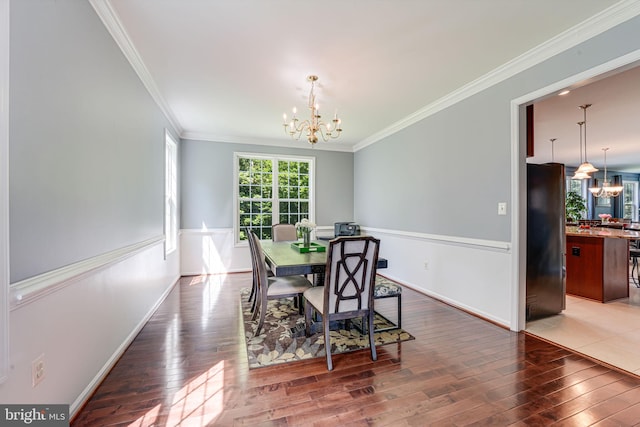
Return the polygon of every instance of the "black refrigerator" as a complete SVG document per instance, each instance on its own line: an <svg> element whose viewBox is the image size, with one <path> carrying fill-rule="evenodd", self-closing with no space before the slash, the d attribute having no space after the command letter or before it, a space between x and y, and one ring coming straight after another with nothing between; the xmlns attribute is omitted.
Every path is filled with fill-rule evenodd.
<svg viewBox="0 0 640 427"><path fill-rule="evenodd" d="M527 164L527 247L526 292L526 320L532 320L560 313L565 307L565 253L566 249L565 228L565 179L564 164L548 163L546 164Z"/></svg>

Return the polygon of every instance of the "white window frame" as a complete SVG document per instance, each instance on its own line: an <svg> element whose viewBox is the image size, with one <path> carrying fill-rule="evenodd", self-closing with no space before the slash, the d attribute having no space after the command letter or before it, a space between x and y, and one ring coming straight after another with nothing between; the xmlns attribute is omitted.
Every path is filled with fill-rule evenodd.
<svg viewBox="0 0 640 427"><path fill-rule="evenodd" d="M631 220L636 223L639 219L638 217L639 215L638 211L640 203L639 198L639 191L640 183L637 181L629 181L623 180L623 187L627 184L632 184L634 189L632 193L633 203L632 217ZM623 214L624 212L624 199L623 201ZM624 194L621 196L624 197Z"/></svg>
<svg viewBox="0 0 640 427"><path fill-rule="evenodd" d="M580 194L586 201L587 199L587 192L588 194L587 188L587 184L585 180L580 180ZM570 185L571 181L573 181L571 177L566 177L566 192L570 191Z"/></svg>
<svg viewBox="0 0 640 427"><path fill-rule="evenodd" d="M278 224L279 212L278 171L279 173L277 162L280 160L305 162L309 162L309 220L315 223L315 157L275 154L270 155L262 153L235 152L233 158L234 165L233 166L234 175L233 186L234 210L233 214L234 218L234 238L235 246L246 246L248 241L240 241L239 216L240 203L239 190L239 158L250 158L264 160L270 160L274 163L272 168L273 172L272 183L273 187L272 204L272 225Z"/></svg>
<svg viewBox="0 0 640 427"><path fill-rule="evenodd" d="M178 213L177 166L177 143L171 135L165 128L165 215L164 222L165 244L165 256L167 256L177 249L178 224Z"/></svg>

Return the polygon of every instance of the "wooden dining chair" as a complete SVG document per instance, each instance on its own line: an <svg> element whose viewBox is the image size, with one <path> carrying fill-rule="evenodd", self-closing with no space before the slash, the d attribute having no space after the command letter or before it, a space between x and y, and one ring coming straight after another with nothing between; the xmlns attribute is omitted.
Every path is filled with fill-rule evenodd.
<svg viewBox="0 0 640 427"><path fill-rule="evenodd" d="M325 340L325 347L328 370L332 370L333 366L331 356L330 321L347 320L355 318L364 318L363 323L367 325L372 360L378 360L374 340L374 301L373 294L375 282L380 241L370 236L360 237L341 237L330 241L327 254L327 260L324 286L311 288L304 292L305 304L305 315L306 335L309 337L313 310L321 316Z"/></svg>
<svg viewBox="0 0 640 427"><path fill-rule="evenodd" d="M243 227L246 234L252 262L252 271L253 275L252 280L252 287L248 298L248 302L252 304L251 311L254 312L257 304L258 282L256 270L253 266L254 259L252 254L254 249L253 246L253 241L250 234L252 230L248 227ZM274 275L269 269L267 272L270 277Z"/></svg>
<svg viewBox="0 0 640 427"><path fill-rule="evenodd" d="M297 231L295 225L286 223L280 223L272 226L272 237L273 241L294 241L298 240Z"/></svg>
<svg viewBox="0 0 640 427"><path fill-rule="evenodd" d="M256 306L253 312L252 320L258 319L258 324L254 336L259 335L265 320L268 301L274 299L287 298L291 297L295 299L300 312L302 312L303 304L303 295L305 291L312 287L311 282L304 277L299 275L289 276L279 276L269 277L267 273L267 268L263 251L258 238L254 232L250 232L249 237L253 242L250 246L252 249L252 266L254 270L254 276L257 281Z"/></svg>

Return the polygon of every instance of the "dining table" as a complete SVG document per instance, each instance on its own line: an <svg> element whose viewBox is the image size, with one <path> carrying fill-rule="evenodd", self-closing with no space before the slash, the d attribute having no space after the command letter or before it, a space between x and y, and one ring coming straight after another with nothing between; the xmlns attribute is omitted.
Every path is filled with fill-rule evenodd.
<svg viewBox="0 0 640 427"><path fill-rule="evenodd" d="M275 276L302 275L314 274L315 278L314 285L323 285L327 258L327 250L329 245L329 241L323 240L315 240L311 242L313 247L316 249L309 252L302 252L296 248L296 242L284 241L261 240L260 242L265 257L265 261ZM382 258L378 258L377 269L387 268L388 264L387 259ZM324 247L325 251L317 251L318 246Z"/></svg>

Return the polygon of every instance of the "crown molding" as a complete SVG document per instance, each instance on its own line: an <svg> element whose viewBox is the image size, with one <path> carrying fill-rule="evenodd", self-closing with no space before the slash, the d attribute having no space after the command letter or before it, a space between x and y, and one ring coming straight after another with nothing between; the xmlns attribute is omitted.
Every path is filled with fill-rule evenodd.
<svg viewBox="0 0 640 427"><path fill-rule="evenodd" d="M356 152L455 104L511 77L612 28L628 20L640 15L640 2L636 0L623 0L567 30L456 90L372 135L353 145L339 144L323 145L319 143L312 149L333 151ZM162 96L155 82L133 44L111 4L110 0L89 0L92 6L130 63L157 104L173 127L175 132L182 138L209 141L272 146L291 148L291 143L278 140L255 140L243 137L216 135L184 131L168 104Z"/></svg>
<svg viewBox="0 0 640 427"><path fill-rule="evenodd" d="M135 47L109 0L90 0L90 3L101 20L135 71L150 94L173 128L174 131L177 135L181 135L183 131L182 127L162 95L155 82Z"/></svg>
<svg viewBox="0 0 640 427"><path fill-rule="evenodd" d="M640 15L640 2L636 0L623 0L528 51L477 79L467 84L384 129L366 138L354 146L354 151L358 151L424 119L511 77L579 44L584 42L628 20Z"/></svg>
<svg viewBox="0 0 640 427"><path fill-rule="evenodd" d="M263 139L245 137L216 135L205 133L193 132L185 131L180 138L184 140L194 140L225 143L257 145L289 148L328 151L353 152L353 146L348 144L342 144L338 142L319 142L312 146L305 141L299 141L287 139Z"/></svg>

